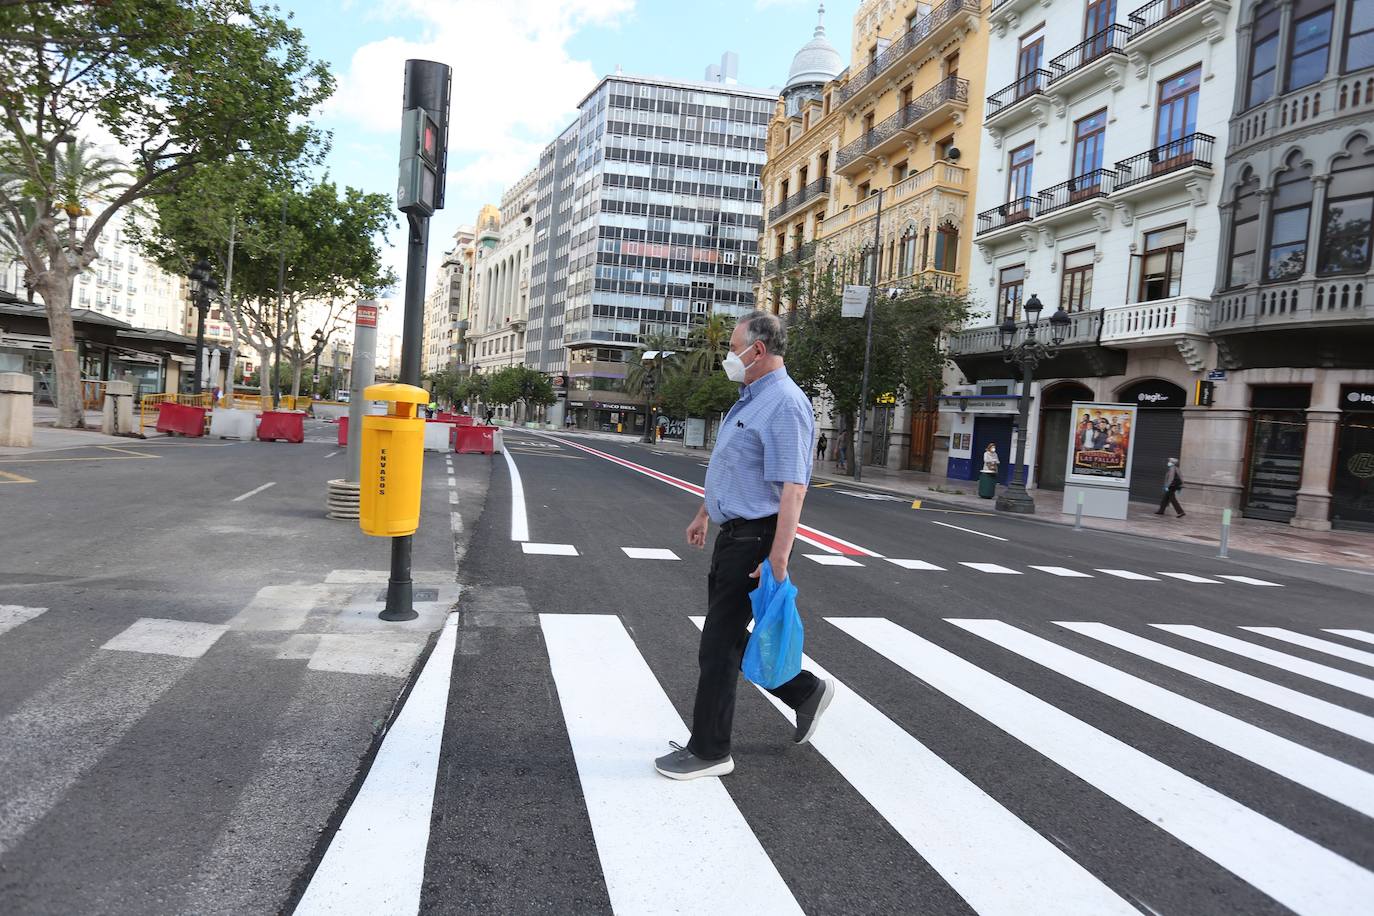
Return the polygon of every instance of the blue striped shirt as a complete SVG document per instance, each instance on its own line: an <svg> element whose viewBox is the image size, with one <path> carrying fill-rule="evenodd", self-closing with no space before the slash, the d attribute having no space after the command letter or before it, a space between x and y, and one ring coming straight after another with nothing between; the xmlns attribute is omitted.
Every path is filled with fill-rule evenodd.
<svg viewBox="0 0 1374 916"><path fill-rule="evenodd" d="M708 467L705 488L705 504L711 520L719 525L729 520L763 518L778 513L782 488L785 483L808 485L812 469L814 422L810 401L782 367L778 369L741 388L741 395L722 422Z"/></svg>

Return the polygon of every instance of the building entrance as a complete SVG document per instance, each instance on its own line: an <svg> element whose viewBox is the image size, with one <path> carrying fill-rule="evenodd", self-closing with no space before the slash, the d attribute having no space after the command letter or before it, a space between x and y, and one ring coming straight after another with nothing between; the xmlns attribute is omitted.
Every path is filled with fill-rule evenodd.
<svg viewBox="0 0 1374 916"><path fill-rule="evenodd" d="M1134 448L1131 468L1130 499L1157 502L1161 495L1167 460L1171 457L1180 457L1183 435L1183 408L1186 404L1186 393L1183 388L1163 380L1151 379L1133 384L1122 390L1119 401L1138 406L1136 428L1131 434L1134 439ZM1186 481L1188 469L1182 468Z"/></svg>
<svg viewBox="0 0 1374 916"><path fill-rule="evenodd" d="M1343 389L1341 398L1342 414L1338 432L1336 460L1332 485L1332 526L1340 528L1374 531L1374 386Z"/></svg>
<svg viewBox="0 0 1374 916"><path fill-rule="evenodd" d="M1085 386L1075 383L1064 383L1045 391L1042 404L1040 433L1037 444L1036 485L1039 489L1062 491L1064 487L1068 449L1073 427L1071 408L1074 401L1088 402L1094 400L1093 392Z"/></svg>
<svg viewBox="0 0 1374 916"><path fill-rule="evenodd" d="M1242 510L1243 516L1285 522L1291 520L1296 510L1296 496L1300 486L1307 427L1306 410L1310 403L1310 388L1306 386L1258 386L1252 389L1250 430L1245 499Z"/></svg>

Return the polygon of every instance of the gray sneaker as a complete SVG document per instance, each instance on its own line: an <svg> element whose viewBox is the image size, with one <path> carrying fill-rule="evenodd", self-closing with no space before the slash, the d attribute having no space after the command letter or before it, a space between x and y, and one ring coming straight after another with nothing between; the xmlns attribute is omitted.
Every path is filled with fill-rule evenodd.
<svg viewBox="0 0 1374 916"><path fill-rule="evenodd" d="M833 680L823 679L811 695L796 711L796 729L794 740L795 744L804 744L810 741L815 732L821 718L834 696L836 690Z"/></svg>
<svg viewBox="0 0 1374 916"><path fill-rule="evenodd" d="M676 742L669 742L674 751L655 760L655 769L663 776L678 780L687 780L701 777L721 776L731 773L734 768L733 759L729 756L719 760L711 761L700 758Z"/></svg>

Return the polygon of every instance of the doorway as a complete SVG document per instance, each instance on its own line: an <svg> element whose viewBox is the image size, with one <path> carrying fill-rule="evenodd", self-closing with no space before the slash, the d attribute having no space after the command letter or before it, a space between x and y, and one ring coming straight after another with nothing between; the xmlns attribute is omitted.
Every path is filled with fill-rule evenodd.
<svg viewBox="0 0 1374 916"><path fill-rule="evenodd" d="M1310 402L1310 388L1306 386L1257 386L1252 389L1252 408L1248 449L1245 498L1241 514L1247 517L1286 522L1291 520L1296 510L1296 496L1300 486L1306 435L1306 410Z"/></svg>
<svg viewBox="0 0 1374 916"><path fill-rule="evenodd" d="M1335 465L1332 484L1332 525L1337 528L1374 531L1374 388L1352 389L1343 390L1341 401L1343 408L1338 434Z"/></svg>
<svg viewBox="0 0 1374 916"><path fill-rule="evenodd" d="M1040 423L1040 433L1037 444L1036 473L1036 487L1041 489L1060 491L1064 490L1068 448L1073 429L1072 405L1074 401L1087 402L1095 400L1093 392L1081 384L1070 382L1056 385L1044 392Z"/></svg>
<svg viewBox="0 0 1374 916"><path fill-rule="evenodd" d="M1172 457L1180 457L1184 426L1183 411L1187 397L1184 389L1167 381L1151 379L1135 383L1123 389L1118 400L1138 407L1135 428L1130 434L1134 439L1129 492L1131 499L1156 503L1162 492L1167 460ZM1186 481L1188 468L1181 468Z"/></svg>
<svg viewBox="0 0 1374 916"><path fill-rule="evenodd" d="M996 443L999 462L998 482L1004 484L1008 482L1014 457L1011 453L1013 418L1009 416L1003 417L977 417L974 426L972 456L972 469L976 480L981 472L984 452L989 442Z"/></svg>

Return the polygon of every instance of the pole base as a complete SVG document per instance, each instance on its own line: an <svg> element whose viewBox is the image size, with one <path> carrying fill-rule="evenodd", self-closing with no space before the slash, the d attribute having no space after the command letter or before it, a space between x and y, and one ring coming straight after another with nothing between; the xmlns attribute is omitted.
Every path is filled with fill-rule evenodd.
<svg viewBox="0 0 1374 916"><path fill-rule="evenodd" d="M404 621L416 619L418 614L413 607L413 584L411 580L397 581L393 579L388 581L387 597L385 609L379 613L379 618L386 621Z"/></svg>
<svg viewBox="0 0 1374 916"><path fill-rule="evenodd" d="M996 499L995 507L998 511L1021 514L1035 514L1036 510L1034 499L1030 495L1023 487L1012 486L1003 491Z"/></svg>

